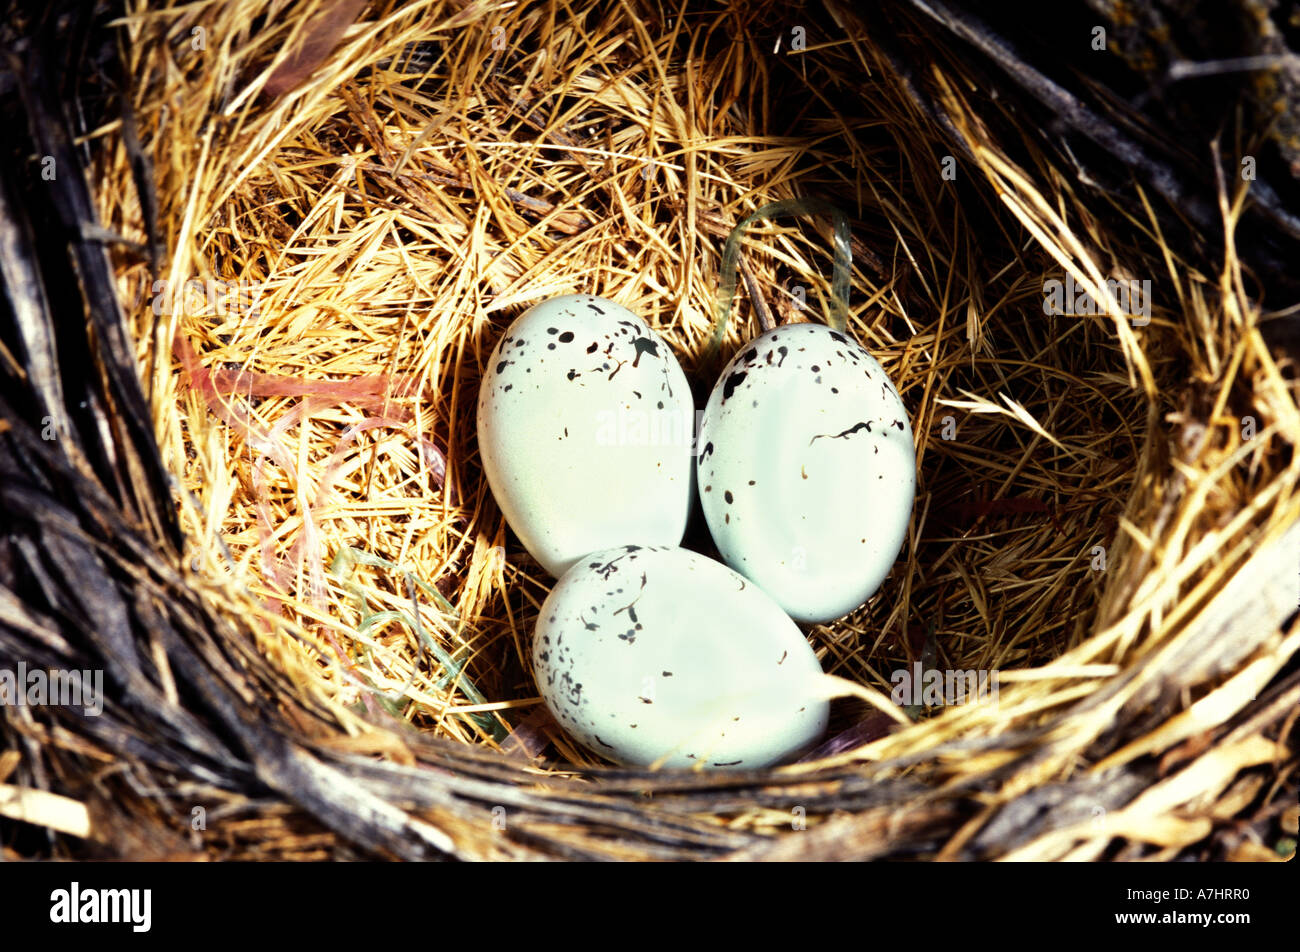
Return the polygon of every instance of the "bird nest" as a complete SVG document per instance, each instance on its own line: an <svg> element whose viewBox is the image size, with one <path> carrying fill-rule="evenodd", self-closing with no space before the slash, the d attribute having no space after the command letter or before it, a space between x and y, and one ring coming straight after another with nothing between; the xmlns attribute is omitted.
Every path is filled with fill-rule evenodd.
<svg viewBox="0 0 1300 952"><path fill-rule="evenodd" d="M100 710L48 701L0 707L0 844L8 855L252 858L977 859L1283 858L1294 850L1296 771L1300 409L1283 327L1288 218L1239 171L1244 157L1288 156L1239 109L1235 131L1181 143L1194 158L1166 157L1100 82L1048 78L1029 44L939 4L886 4L872 29L840 3L753 3L668 15L656 4L198 2L89 9L29 23L4 91L10 126L30 131L4 158L31 198L3 193L6 311L0 337L0 670L101 673ZM825 743L795 764L752 772L614 767L573 743L548 715L531 676L529 638L552 580L509 533L480 468L473 413L488 354L528 305L565 292L597 293L638 313L672 346L702 405L717 371L710 352L723 243L739 221L767 203L802 198L829 203L849 216L853 262L848 327L889 372L911 416L919 480L905 547L878 594L847 618L805 630L824 668L881 701L837 700ZM831 222L813 217L760 223L747 232L723 356L773 324L823 319L831 307Z"/></svg>

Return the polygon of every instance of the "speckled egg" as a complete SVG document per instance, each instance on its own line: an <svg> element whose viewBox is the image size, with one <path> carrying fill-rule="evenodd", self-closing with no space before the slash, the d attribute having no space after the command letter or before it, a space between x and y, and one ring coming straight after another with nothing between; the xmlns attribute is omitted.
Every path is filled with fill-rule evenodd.
<svg viewBox="0 0 1300 952"><path fill-rule="evenodd" d="M714 540L726 563L769 593L793 619L809 623L826 622L848 614L876 592L898 555L906 534L915 492L915 454L908 415L889 377L863 346L846 335L819 324L795 324L768 331L743 348L727 366L711 394L701 422L696 475L704 512Z"/></svg>
<svg viewBox="0 0 1300 952"><path fill-rule="evenodd" d="M495 348L480 387L477 417L479 449L487 481L509 524L532 556L557 578L586 553L624 543L677 545L684 533L692 498L693 399L683 373L669 346L637 316L614 302L587 295L566 295L537 304L516 320Z"/></svg>
<svg viewBox="0 0 1300 952"><path fill-rule="evenodd" d="M665 766L753 768L778 763L815 743L827 726L828 704L819 688L824 679L817 658L800 631L769 596L721 563L681 548L627 545L586 556L561 578L541 607L533 647L534 668L541 694L560 724L575 738L598 754L622 763L646 766L662 759Z"/></svg>

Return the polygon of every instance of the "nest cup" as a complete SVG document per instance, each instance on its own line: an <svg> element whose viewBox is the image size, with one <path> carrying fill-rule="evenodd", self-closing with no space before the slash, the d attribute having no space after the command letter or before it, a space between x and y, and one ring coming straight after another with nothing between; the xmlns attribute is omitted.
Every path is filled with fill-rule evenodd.
<svg viewBox="0 0 1300 952"><path fill-rule="evenodd" d="M1076 179L1031 120L995 100L939 23L891 5L880 37L842 5L743 4L671 16L655 5L304 2L287 8L245 0L131 11L119 32L131 119L90 130L88 174L100 224L127 241L107 246L182 541L137 526L203 623L173 646L150 650L144 615L131 615L143 673L173 708L220 735L224 766L207 767L199 730L142 754L125 736L163 728L133 714L110 661L105 720L132 730L93 730L64 710L34 712L69 728L40 742L59 790L89 809L89 831L57 840L53 852L248 857L1109 859L1286 856L1283 802L1295 786L1297 471L1292 451L1300 425L1290 359L1264 345L1257 288L1233 248L1241 183L1225 183L1221 249L1198 259L1164 240L1159 199L1101 198ZM474 409L485 361L511 321L536 301L572 291L609 297L640 315L672 345L703 405L722 359L770 325L824 320L831 309L832 222L817 216L755 223L744 238L738 292L718 354L711 350L722 245L736 224L761 206L807 195L849 216L853 259L848 328L885 367L908 409L916 442L918 493L904 549L878 594L848 617L805 631L824 667L860 695L836 701L826 742L796 765L751 773L614 768L571 741L546 714L530 674L530 635L552 580L515 541L488 491L475 448ZM90 785L74 779L95 759L121 764L121 776ZM1258 835L1223 832L1234 818ZM707 529L687 540L708 551Z"/></svg>

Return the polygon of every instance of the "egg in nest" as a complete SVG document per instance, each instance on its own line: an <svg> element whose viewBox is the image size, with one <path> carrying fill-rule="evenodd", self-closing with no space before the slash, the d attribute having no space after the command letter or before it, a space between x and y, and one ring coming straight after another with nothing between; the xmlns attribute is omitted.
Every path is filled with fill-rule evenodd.
<svg viewBox="0 0 1300 952"><path fill-rule="evenodd" d="M692 501L693 400L685 376L667 343L635 314L614 302L588 295L564 295L537 304L516 320L496 345L481 382L477 412L478 444L485 476L504 515L524 547L556 578L587 553L620 544L675 545L682 539Z"/></svg>
<svg viewBox="0 0 1300 952"><path fill-rule="evenodd" d="M614 761L641 766L758 768L789 759L814 744L827 727L829 709L824 676L815 653L798 628L769 596L721 563L683 548L626 545L590 554L575 565L558 581L541 608L533 644L534 671L542 696L561 725L587 747Z"/></svg>
<svg viewBox="0 0 1300 952"><path fill-rule="evenodd" d="M701 420L697 478L704 513L715 543L727 564L762 588L795 620L810 623L830 622L852 611L874 594L896 560L907 532L915 491L915 456L908 414L891 380L869 351L848 335L819 324L794 324L768 331L747 345L728 364L712 392Z"/></svg>

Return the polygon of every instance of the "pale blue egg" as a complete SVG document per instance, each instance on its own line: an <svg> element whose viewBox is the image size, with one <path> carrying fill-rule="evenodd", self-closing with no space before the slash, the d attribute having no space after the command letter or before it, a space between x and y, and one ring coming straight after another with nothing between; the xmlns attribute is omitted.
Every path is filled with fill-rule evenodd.
<svg viewBox="0 0 1300 952"><path fill-rule="evenodd" d="M557 578L580 557L596 550L630 542L675 545L682 539L692 501L693 398L684 375L668 344L634 314L616 303L589 295L565 295L537 304L514 322L493 351L481 383L477 411L478 446L485 475L502 512L526 549Z"/></svg>
<svg viewBox="0 0 1300 952"><path fill-rule="evenodd" d="M540 692L557 720L570 734L593 751L618 762L645 766L661 760L668 767L758 768L787 760L814 745L827 726L829 708L820 663L799 629L769 596L721 563L685 549L628 545L585 556L560 579L542 606L533 643L534 668Z"/></svg>
<svg viewBox="0 0 1300 952"><path fill-rule="evenodd" d="M846 335L819 324L784 325L755 339L731 360L711 393L700 426L697 481L704 512L714 540L726 563L759 586L799 622L818 623L837 619L859 607L876 591L893 566L905 538L915 494L915 454L908 414L888 375L864 347Z"/></svg>

